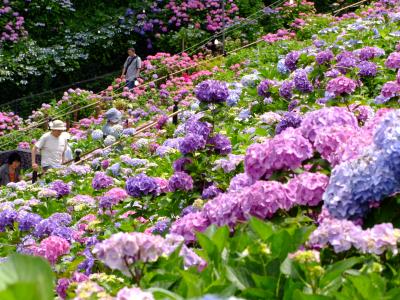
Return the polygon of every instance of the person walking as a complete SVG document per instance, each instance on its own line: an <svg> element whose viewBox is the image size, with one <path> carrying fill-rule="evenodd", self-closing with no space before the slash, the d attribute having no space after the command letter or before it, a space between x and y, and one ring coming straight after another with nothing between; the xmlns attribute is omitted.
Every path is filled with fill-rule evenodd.
<svg viewBox="0 0 400 300"><path fill-rule="evenodd" d="M40 150L41 156L41 166L44 172L51 168L58 168L62 165L64 158L65 152L67 149L67 145L68 135L64 133L66 129L66 124L60 120L56 120L49 124L51 131L44 134L34 146L32 150L32 167L34 171L38 171L38 166L36 163L36 154L37 150Z"/></svg>
<svg viewBox="0 0 400 300"><path fill-rule="evenodd" d="M142 67L142 62L140 57L136 55L136 52L134 48L129 48L128 51L128 55L129 55L124 64L122 73L121 77L126 79L126 85L129 89L133 89L135 87L135 83L139 76L141 67Z"/></svg>
<svg viewBox="0 0 400 300"><path fill-rule="evenodd" d="M12 153L8 158L8 162L0 167L0 186L4 186L11 182L16 182L20 181L20 173L21 159L20 155L16 153Z"/></svg>

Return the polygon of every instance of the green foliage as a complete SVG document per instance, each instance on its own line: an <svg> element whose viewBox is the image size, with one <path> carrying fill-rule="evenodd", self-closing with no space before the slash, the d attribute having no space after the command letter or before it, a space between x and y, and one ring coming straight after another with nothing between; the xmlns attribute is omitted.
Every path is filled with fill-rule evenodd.
<svg viewBox="0 0 400 300"><path fill-rule="evenodd" d="M52 271L48 262L41 258L21 255L17 254L12 254L5 263L0 264L0 298L3 300L18 300L22 299L27 300L34 300L38 299L45 300L50 300L54 299L54 276Z"/></svg>

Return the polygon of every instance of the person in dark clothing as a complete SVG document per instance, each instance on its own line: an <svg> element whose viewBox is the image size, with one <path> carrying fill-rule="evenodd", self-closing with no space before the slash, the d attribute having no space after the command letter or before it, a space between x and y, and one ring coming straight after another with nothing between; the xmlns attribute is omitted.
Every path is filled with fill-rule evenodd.
<svg viewBox="0 0 400 300"><path fill-rule="evenodd" d="M8 162L0 167L0 185L4 186L11 182L16 182L20 181L20 173L21 157L16 153L12 153L8 158Z"/></svg>

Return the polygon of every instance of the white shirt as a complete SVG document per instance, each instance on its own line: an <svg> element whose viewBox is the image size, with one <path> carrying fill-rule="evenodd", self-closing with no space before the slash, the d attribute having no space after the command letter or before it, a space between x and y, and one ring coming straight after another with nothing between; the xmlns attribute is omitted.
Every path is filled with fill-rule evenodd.
<svg viewBox="0 0 400 300"><path fill-rule="evenodd" d="M67 144L68 135L63 133L57 138L52 135L51 132L44 134L35 145L41 152L41 167L57 167L61 166L62 162L62 156L64 151L66 150Z"/></svg>

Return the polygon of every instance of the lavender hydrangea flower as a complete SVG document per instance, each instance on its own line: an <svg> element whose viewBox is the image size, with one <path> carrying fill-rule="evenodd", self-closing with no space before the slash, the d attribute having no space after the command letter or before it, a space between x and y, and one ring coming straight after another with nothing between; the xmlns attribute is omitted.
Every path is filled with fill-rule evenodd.
<svg viewBox="0 0 400 300"><path fill-rule="evenodd" d="M304 137L308 139L312 142L314 142L318 130L328 127L333 126L337 126L341 125L346 126L350 126L354 128L358 128L358 124L357 120L354 115L346 109L341 107L329 107L314 111L308 112L304 117L300 129Z"/></svg>
<svg viewBox="0 0 400 300"><path fill-rule="evenodd" d="M330 80L327 84L326 88L328 92L335 94L335 96L342 96L350 94L354 92L357 86L357 85L355 81L349 78L344 76L341 76Z"/></svg>
<svg viewBox="0 0 400 300"><path fill-rule="evenodd" d="M105 174L104 172L96 172L94 177L92 181L92 185L93 189L98 190L100 190L109 187L113 185L113 179Z"/></svg>
<svg viewBox="0 0 400 300"><path fill-rule="evenodd" d="M307 72L303 69L299 69L294 72L293 80L295 88L299 91L303 93L309 93L313 91L313 87L311 82L308 80L308 76Z"/></svg>
<svg viewBox="0 0 400 300"><path fill-rule="evenodd" d="M210 138L207 143L208 144L212 145L213 148L215 152L221 155L225 155L229 154L232 150L232 145L230 140L227 136L220 134L216 134L215 136Z"/></svg>
<svg viewBox="0 0 400 300"><path fill-rule="evenodd" d="M0 232L1 232L5 231L6 228L8 228L12 229L13 227L14 222L17 220L18 214L15 210L11 209L6 209L0 212Z"/></svg>
<svg viewBox="0 0 400 300"><path fill-rule="evenodd" d="M381 91L381 95L386 99L388 99L399 96L400 94L400 84L397 83L397 81L389 81L384 84Z"/></svg>
<svg viewBox="0 0 400 300"><path fill-rule="evenodd" d="M23 212L18 214L17 223L18 221L18 227L20 231L29 231L42 221L42 217L36 214L32 213Z"/></svg>
<svg viewBox="0 0 400 300"><path fill-rule="evenodd" d="M140 197L148 195L156 195L158 192L158 187L156 182L154 178L148 176L143 173L130 178L126 181L126 185L125 188L127 192L130 196L139 198Z"/></svg>
<svg viewBox="0 0 400 300"><path fill-rule="evenodd" d="M285 64L285 59L280 59L277 64L277 69L279 73L283 74L287 74L289 71Z"/></svg>
<svg viewBox="0 0 400 300"><path fill-rule="evenodd" d="M400 52L392 52L388 57L386 61L385 62L385 66L388 68L395 69L399 69L400 67Z"/></svg>
<svg viewBox="0 0 400 300"><path fill-rule="evenodd" d="M229 188L229 192L239 191L240 190L245 187L252 185L254 182L254 181L248 174L244 173L240 173L232 178L230 184Z"/></svg>
<svg viewBox="0 0 400 300"><path fill-rule="evenodd" d="M215 80L205 80L196 86L195 91L196 96L200 101L208 103L215 103L226 102L227 99L229 95L229 91L227 86L225 82L223 82Z"/></svg>
<svg viewBox="0 0 400 300"><path fill-rule="evenodd" d="M173 174L169 180L169 186L171 191L181 190L184 191L188 191L192 189L193 189L193 180L191 176L184 172L177 172Z"/></svg>
<svg viewBox="0 0 400 300"><path fill-rule="evenodd" d="M51 185L51 189L55 190L57 193L57 197L61 198L60 197L68 195L70 192L70 186L62 181L63 180L55 180Z"/></svg>
<svg viewBox="0 0 400 300"><path fill-rule="evenodd" d="M186 243L190 243L196 241L195 232L203 232L210 224L206 217L200 212L195 213L190 213L179 219L172 224L170 229L170 233L180 235L184 237Z"/></svg>
<svg viewBox="0 0 400 300"><path fill-rule="evenodd" d="M97 129L93 131L91 135L93 140L102 140L103 138L103 134L102 130L98 129Z"/></svg>

